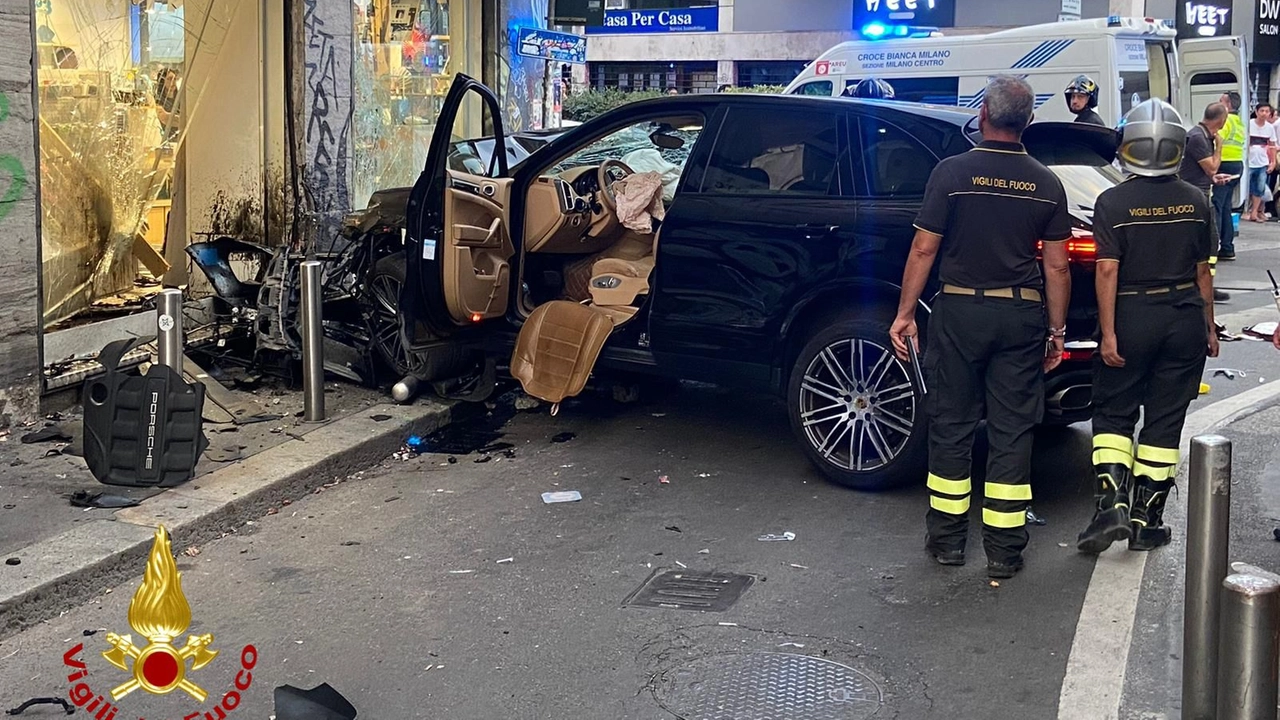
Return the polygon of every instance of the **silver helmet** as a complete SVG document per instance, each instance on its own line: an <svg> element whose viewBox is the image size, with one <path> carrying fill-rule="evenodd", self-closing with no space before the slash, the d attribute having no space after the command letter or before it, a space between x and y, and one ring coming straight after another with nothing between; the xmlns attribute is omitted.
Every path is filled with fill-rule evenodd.
<svg viewBox="0 0 1280 720"><path fill-rule="evenodd" d="M1125 115L1117 129L1119 133L1119 144L1117 156L1123 168L1132 174L1148 177L1170 176L1178 173L1185 149L1187 131L1178 112L1170 105L1157 97L1138 104Z"/></svg>

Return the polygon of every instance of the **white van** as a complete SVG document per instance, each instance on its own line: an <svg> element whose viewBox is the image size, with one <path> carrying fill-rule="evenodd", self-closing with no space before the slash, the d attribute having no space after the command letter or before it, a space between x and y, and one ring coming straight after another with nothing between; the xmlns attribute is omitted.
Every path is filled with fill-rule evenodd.
<svg viewBox="0 0 1280 720"><path fill-rule="evenodd" d="M827 51L788 86L787 93L836 96L863 79L874 76L889 81L898 100L976 108L980 106L989 76L1008 73L1025 78L1036 91L1036 120L1073 121L1062 93L1074 77L1085 73L1099 84L1098 112L1112 128L1134 104L1155 96L1176 106L1189 126L1201 118L1205 104L1218 100L1223 91L1234 89L1245 98L1241 119L1249 120L1245 47L1240 37L1202 38L1175 42L1175 30L1152 18L1114 17L1036 25L980 35L928 37L845 42Z"/></svg>

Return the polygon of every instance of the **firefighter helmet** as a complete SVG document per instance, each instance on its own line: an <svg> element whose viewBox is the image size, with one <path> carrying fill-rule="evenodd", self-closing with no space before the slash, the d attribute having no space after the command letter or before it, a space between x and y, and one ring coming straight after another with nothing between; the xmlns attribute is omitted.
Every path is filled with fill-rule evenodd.
<svg viewBox="0 0 1280 720"><path fill-rule="evenodd" d="M1071 104L1071 96L1077 94L1086 95L1088 99L1087 106L1088 109L1096 108L1098 104L1098 87L1095 81L1085 75L1081 74L1074 78L1064 91L1064 96L1067 102L1069 109Z"/></svg>
<svg viewBox="0 0 1280 720"><path fill-rule="evenodd" d="M1134 175L1153 177L1176 175L1180 168L1185 149L1187 132L1178 113L1171 105L1156 97L1145 101L1136 106L1124 116L1118 129L1119 137L1118 158L1123 168Z"/></svg>
<svg viewBox="0 0 1280 720"><path fill-rule="evenodd" d="M875 78L868 78L859 82L853 87L847 90L845 94L851 97L889 100L894 99L895 93L893 87L883 79Z"/></svg>

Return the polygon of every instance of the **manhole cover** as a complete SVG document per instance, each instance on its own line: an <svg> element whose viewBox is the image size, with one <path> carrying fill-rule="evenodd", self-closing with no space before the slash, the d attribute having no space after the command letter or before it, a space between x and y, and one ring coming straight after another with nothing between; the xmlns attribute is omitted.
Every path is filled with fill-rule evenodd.
<svg viewBox="0 0 1280 720"><path fill-rule="evenodd" d="M657 570L646 582L624 601L623 605L646 607L721 612L731 607L754 581L752 576L728 573L700 572L684 570Z"/></svg>
<svg viewBox="0 0 1280 720"><path fill-rule="evenodd" d="M651 688L660 706L683 720L858 720L872 717L883 703L880 689L870 677L848 666L809 656L781 653L750 653L709 656L660 674Z"/></svg>

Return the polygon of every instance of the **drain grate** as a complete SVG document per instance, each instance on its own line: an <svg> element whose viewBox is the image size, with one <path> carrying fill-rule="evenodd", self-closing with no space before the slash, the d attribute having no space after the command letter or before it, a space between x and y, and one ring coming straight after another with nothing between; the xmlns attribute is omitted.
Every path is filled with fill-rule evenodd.
<svg viewBox="0 0 1280 720"><path fill-rule="evenodd" d="M754 576L737 574L680 570L657 570L623 602L623 606L631 606L716 612L722 612L734 605L754 582Z"/></svg>
<svg viewBox="0 0 1280 720"><path fill-rule="evenodd" d="M717 654L701 658L658 675L650 687L660 707L676 716L690 720L774 720L781 717L790 720L863 720L876 715L883 701L880 689L870 677L851 667L814 657L783 653Z"/></svg>

